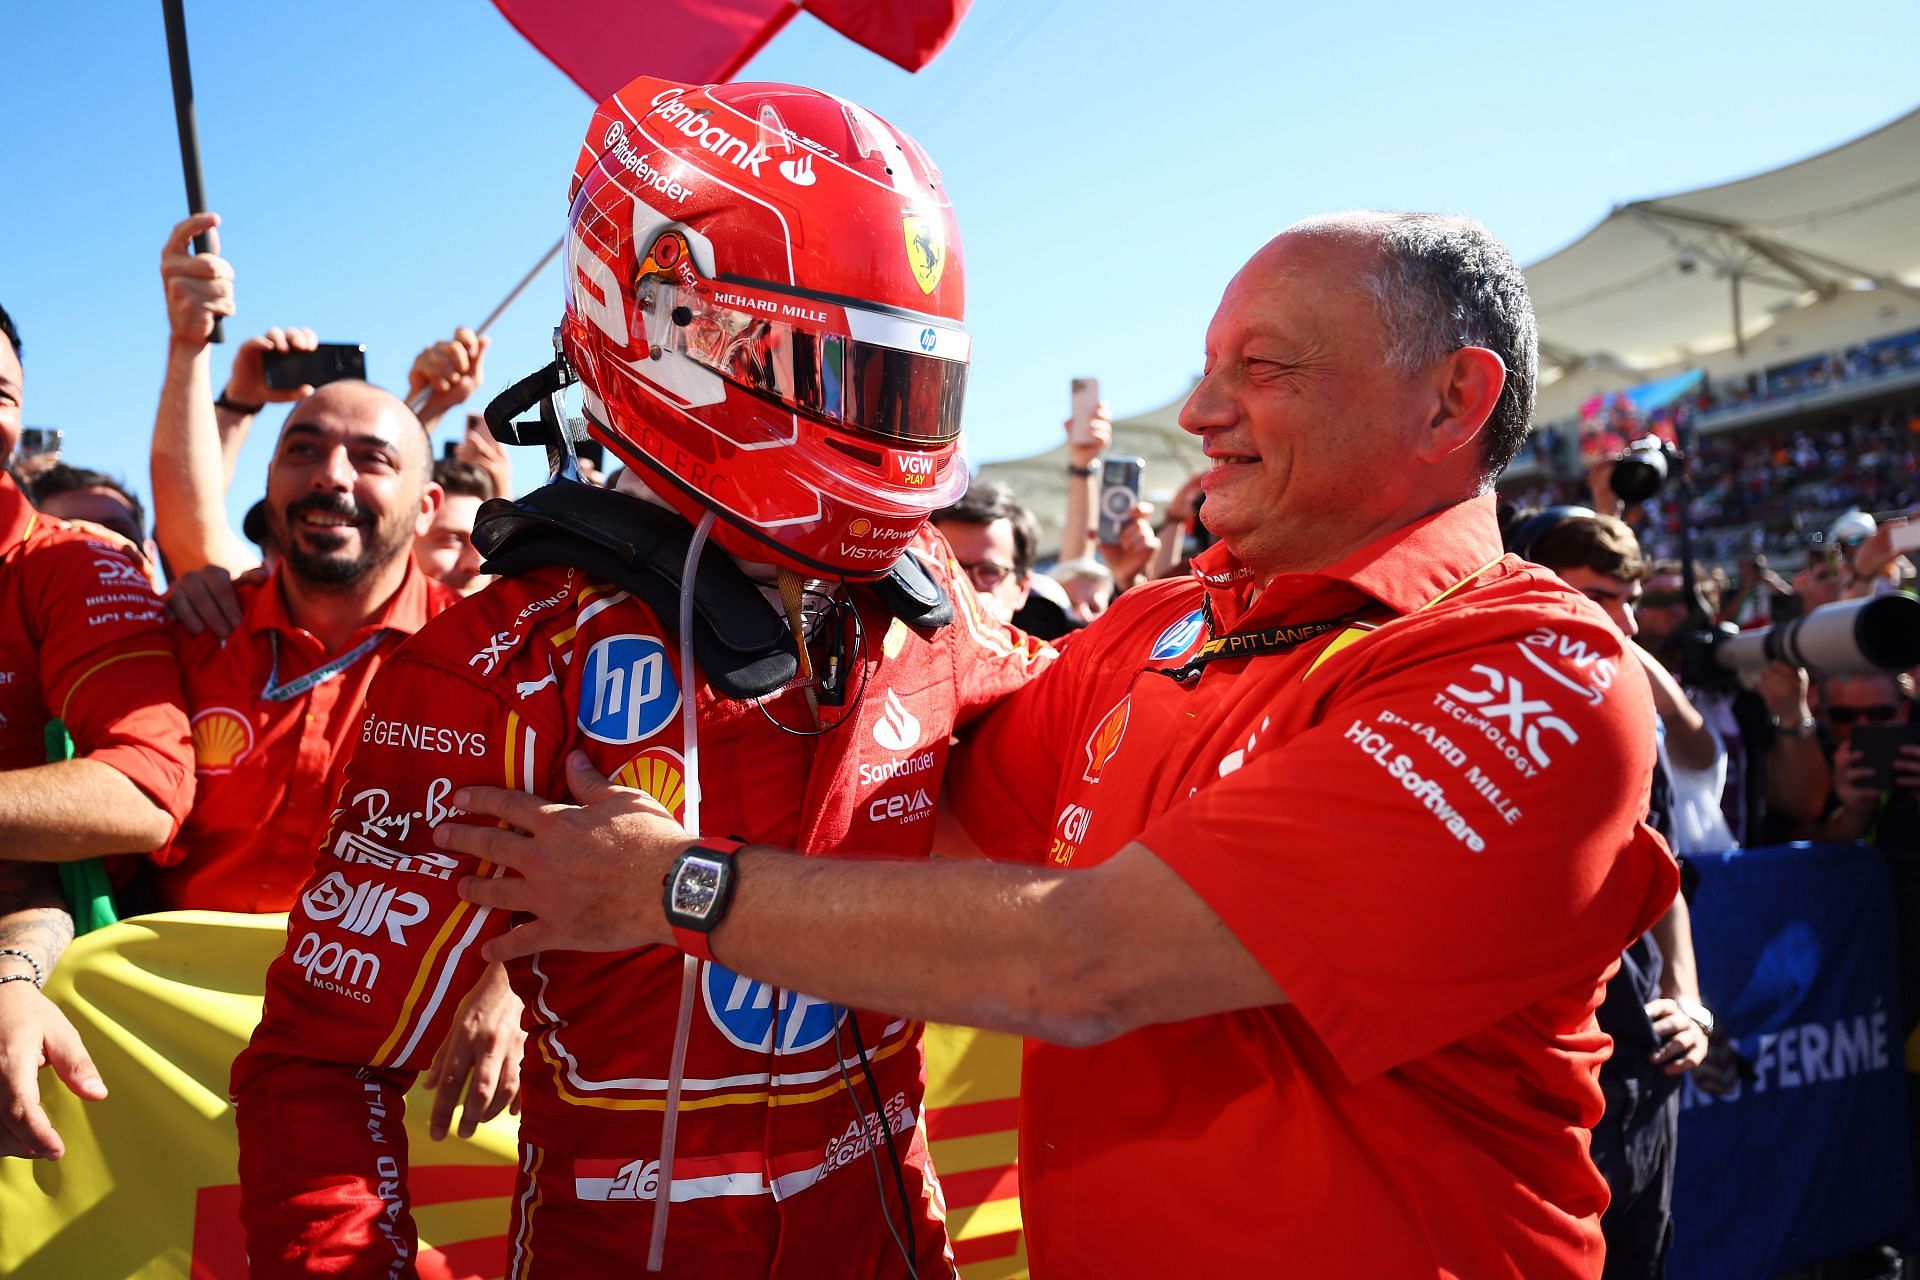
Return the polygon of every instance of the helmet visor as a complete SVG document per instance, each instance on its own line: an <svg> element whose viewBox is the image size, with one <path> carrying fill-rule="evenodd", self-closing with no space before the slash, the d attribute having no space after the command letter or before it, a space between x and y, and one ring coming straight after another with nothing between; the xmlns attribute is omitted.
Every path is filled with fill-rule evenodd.
<svg viewBox="0 0 1920 1280"><path fill-rule="evenodd" d="M648 344L687 357L737 385L840 428L897 443L931 446L948 444L959 436L970 337L963 330L914 318L732 284L689 284L661 274L641 278L635 292Z"/></svg>

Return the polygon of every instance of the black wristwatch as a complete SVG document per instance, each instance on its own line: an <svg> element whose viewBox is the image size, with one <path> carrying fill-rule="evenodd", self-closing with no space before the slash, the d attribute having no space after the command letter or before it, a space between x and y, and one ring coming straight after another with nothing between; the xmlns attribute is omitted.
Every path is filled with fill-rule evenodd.
<svg viewBox="0 0 1920 1280"><path fill-rule="evenodd" d="M263 410L264 405L243 403L232 400L224 389L214 403L216 408L241 416L255 416Z"/></svg>
<svg viewBox="0 0 1920 1280"><path fill-rule="evenodd" d="M691 846L674 861L663 880L663 907L677 944L684 951L704 960L713 961L709 935L725 917L734 891L736 866L734 858L744 842L731 839L706 839Z"/></svg>

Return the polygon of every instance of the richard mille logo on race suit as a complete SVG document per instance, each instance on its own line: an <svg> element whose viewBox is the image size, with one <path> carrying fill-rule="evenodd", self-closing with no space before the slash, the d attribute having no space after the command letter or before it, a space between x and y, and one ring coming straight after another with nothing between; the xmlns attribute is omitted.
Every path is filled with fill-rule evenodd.
<svg viewBox="0 0 1920 1280"><path fill-rule="evenodd" d="M912 750L920 741L922 726L915 716L907 710L895 691L890 686L885 693L881 719L875 722L872 733L877 744L890 751L903 752Z"/></svg>
<svg viewBox="0 0 1920 1280"><path fill-rule="evenodd" d="M590 737L606 743L631 744L649 738L667 726L681 707L681 689L669 663L665 644L655 636L627 634L604 638L593 645L584 664L577 724Z"/></svg>
<svg viewBox="0 0 1920 1280"><path fill-rule="evenodd" d="M801 1052L828 1042L845 1013L843 1008L794 991L779 989L776 1007L775 987L737 974L716 962L703 964L702 985L705 1005L714 1024L732 1044L749 1051L766 1052L777 1048L782 1053Z"/></svg>

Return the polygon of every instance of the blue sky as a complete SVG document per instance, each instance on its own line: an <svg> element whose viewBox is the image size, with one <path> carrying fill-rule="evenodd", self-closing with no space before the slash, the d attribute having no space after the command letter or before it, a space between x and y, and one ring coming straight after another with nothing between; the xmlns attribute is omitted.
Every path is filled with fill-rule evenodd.
<svg viewBox="0 0 1920 1280"><path fill-rule="evenodd" d="M1267 0L980 0L941 60L912 77L801 16L742 75L812 84L860 101L918 137L942 167L963 228L974 353L965 420L975 460L1024 456L1056 442L1071 375L1096 374L1117 414L1148 410L1178 395L1199 367L1203 327L1228 276L1275 229L1305 214L1361 205L1471 212L1531 262L1579 236L1615 202L1747 174L1822 149L1910 110L1920 89L1879 51L1920 48L1920 6L1901 2L1802 4L1280 4ZM480 0L334 0L325 6L187 0L206 184L239 278L233 340L276 323L312 325L324 339L366 343L372 379L397 386L420 346L484 315L561 232L570 166L593 104ZM17 0L0 17L10 108L0 138L0 299L24 330L28 423L65 429L69 460L121 473L144 492L147 444L167 332L156 261L167 228L185 213L159 4L94 6ZM544 363L559 305L558 268L549 268L495 329L489 392ZM278 413L243 455L230 508L237 514L259 494Z"/></svg>

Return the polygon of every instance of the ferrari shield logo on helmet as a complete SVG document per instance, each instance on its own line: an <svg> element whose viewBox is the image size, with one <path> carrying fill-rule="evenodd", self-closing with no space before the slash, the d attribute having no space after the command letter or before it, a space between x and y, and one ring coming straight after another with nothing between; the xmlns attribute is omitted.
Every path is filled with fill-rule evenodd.
<svg viewBox="0 0 1920 1280"><path fill-rule="evenodd" d="M914 215L908 215L903 218L903 229L909 263L917 281L924 293L930 294L939 284L945 265L945 249L943 228L937 220Z"/></svg>

